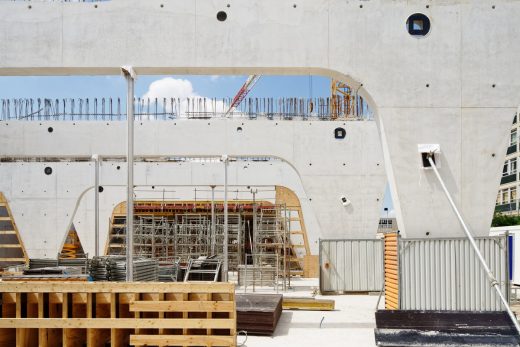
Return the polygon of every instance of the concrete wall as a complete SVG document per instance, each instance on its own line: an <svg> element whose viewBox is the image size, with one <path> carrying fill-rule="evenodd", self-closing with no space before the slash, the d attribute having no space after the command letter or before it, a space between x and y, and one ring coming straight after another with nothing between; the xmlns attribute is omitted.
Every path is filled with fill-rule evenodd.
<svg viewBox="0 0 520 347"><path fill-rule="evenodd" d="M386 182L379 140L375 122L317 122L248 120L215 120L209 121L179 120L136 123L136 156L154 157L215 155L254 156L274 155L289 161L253 162L235 162L230 169L229 184L243 186L286 186L297 194L302 205L311 248L316 254L318 237L337 238L347 235L353 238L375 238ZM22 159L28 157L62 158L63 162L0 162L0 189L9 201L30 257L51 256L58 252L77 199L84 190L94 184L94 164L87 162L66 162L73 158L89 158L94 154L123 157L125 152L125 122L36 122L16 121L0 125L0 146L3 156ZM209 163L139 162L135 168L135 185L143 186L169 187L223 185L223 163ZM107 161L101 171L101 183L106 189L101 195L101 250L105 242L109 218L115 205L125 199L126 163ZM88 192L81 204L75 225L86 251L93 254L93 192ZM334 128L341 125L347 130L347 137L341 141L334 138ZM344 195L353 202L345 208L339 199ZM54 169L52 175L44 175L46 165ZM242 128L241 132L235 131L238 126Z"/></svg>
<svg viewBox="0 0 520 347"><path fill-rule="evenodd" d="M443 165L440 172L475 234L486 235L490 224L510 124L520 99L520 67L517 62L520 51L520 27L516 24L520 11L520 2L511 0L480 1L450 0L432 2L424 0L372 0L368 1L328 0L281 1L277 0L225 1L148 0L114 0L100 3L32 3L30 10L26 2L1 2L0 11L5 14L0 24L0 75L117 74L121 65L133 65L139 74L195 73L222 74L300 74L317 73L341 79L351 84L370 102L376 116L397 219L403 234L410 237L423 237L428 231L432 237L459 236L464 235L431 171L421 171L417 148L418 143L436 143L441 145ZM415 12L424 12L431 20L431 30L427 37L418 38L408 35L405 25L407 18ZM224 22L217 21L216 13L225 10L229 18Z"/></svg>

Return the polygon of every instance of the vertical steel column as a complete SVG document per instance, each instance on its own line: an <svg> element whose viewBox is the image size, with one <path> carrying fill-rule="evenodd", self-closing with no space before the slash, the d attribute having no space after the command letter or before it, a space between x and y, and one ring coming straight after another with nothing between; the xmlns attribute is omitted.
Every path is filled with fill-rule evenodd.
<svg viewBox="0 0 520 347"><path fill-rule="evenodd" d="M216 234L216 227L215 222L216 224L215 209L215 185L211 185L212 192L211 205L211 255L215 255Z"/></svg>
<svg viewBox="0 0 520 347"><path fill-rule="evenodd" d="M433 159L433 153L428 153L428 160L436 176L439 181L450 204L460 222L467 237L468 238L476 256L480 262L483 269L486 273L491 285L496 291L515 327L518 333L520 333L520 327L519 323L511 309L508 302L499 287L499 282L495 278L486 261L482 255L470 231L462 217L440 175Z"/></svg>
<svg viewBox="0 0 520 347"><path fill-rule="evenodd" d="M224 229L223 252L223 274L222 278L225 283L228 279L228 161L229 159L227 155L223 155L222 160L224 164L224 224Z"/></svg>
<svg viewBox="0 0 520 347"><path fill-rule="evenodd" d="M255 241L254 241L257 236L257 213L256 198L256 194L258 191L258 189L251 189L251 192L253 196L253 229L252 233L253 235L254 236L250 237L250 241L251 245L250 244L251 251L251 255L253 256L254 253L256 253L255 246ZM253 262L253 267L255 264L255 257L252 257L252 258Z"/></svg>
<svg viewBox="0 0 520 347"><path fill-rule="evenodd" d="M134 196L134 181L133 177L134 147L134 93L135 73L132 67L122 67L122 71L127 81L127 190L126 223L126 280L129 282L133 281L133 242Z"/></svg>
<svg viewBox="0 0 520 347"><path fill-rule="evenodd" d="M96 257L100 256L99 255L99 192L99 171L100 167L99 160L99 155L95 154L91 157L95 162L95 185L94 189L95 201L95 245L94 252Z"/></svg>

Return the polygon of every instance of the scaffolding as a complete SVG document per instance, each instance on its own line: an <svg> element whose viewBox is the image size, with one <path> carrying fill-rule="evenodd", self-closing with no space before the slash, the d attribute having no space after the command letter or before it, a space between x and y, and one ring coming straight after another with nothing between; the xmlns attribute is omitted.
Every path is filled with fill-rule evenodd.
<svg viewBox="0 0 520 347"><path fill-rule="evenodd" d="M136 214L134 221L134 253L136 257L151 258L156 259L162 267L168 266L173 268L162 270L161 274L168 278L177 277L178 266L184 267L192 260L207 257L221 259L224 247L224 217L222 205L217 205L213 213L198 205L178 204L176 210L148 204L142 214ZM249 278L246 285L261 286L266 285L278 287L280 279L284 290L291 273L291 258L295 257L291 242L290 213L285 204L259 204L258 203L235 203L228 213L228 257L229 271L239 271L238 277ZM125 217L113 215L107 253L111 255L125 255L126 249L125 238L126 234Z"/></svg>

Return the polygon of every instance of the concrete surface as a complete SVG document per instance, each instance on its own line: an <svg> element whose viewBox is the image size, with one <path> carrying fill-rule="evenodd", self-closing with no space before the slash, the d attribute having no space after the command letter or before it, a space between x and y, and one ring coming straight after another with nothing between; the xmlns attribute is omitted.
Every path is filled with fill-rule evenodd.
<svg viewBox="0 0 520 347"><path fill-rule="evenodd" d="M120 74L120 66L132 65L138 74L321 74L347 82L369 102L377 122L398 224L404 237L442 237L463 236L463 232L432 172L421 170L417 144L440 144L442 155L440 172L473 232L480 237L488 234L511 122L520 102L519 27L520 2L512 0L445 0L441 1L411 0L303 0L197 1L175 0L114 0L95 3L46 2L0 1L0 13L5 14L0 24L0 75L31 75ZM412 37L406 30L407 17L420 11L430 18L431 30L426 37ZM0 138L12 140L16 137L1 127ZM216 19L218 11L227 11L227 20L223 22ZM200 149L199 154L208 154L208 147Z"/></svg>
<svg viewBox="0 0 520 347"><path fill-rule="evenodd" d="M330 299L335 300L336 311L310 311L284 310L273 337L248 336L245 346L250 347L278 346L282 347L293 346L310 347L321 346L325 347L334 346L347 346L366 347L375 346L374 332L375 324L375 311L378 295L343 295L323 296L317 295L316 298ZM282 294L285 296L312 297L312 291L319 286L318 279L292 279L293 290ZM237 340L239 345L245 339L240 335ZM256 292L273 292L265 288ZM380 307L384 307L384 298L381 299ZM242 293L241 288L237 288L237 292Z"/></svg>
<svg viewBox="0 0 520 347"><path fill-rule="evenodd" d="M259 157L271 156L287 159L270 162L237 162L229 167L229 184L244 187L278 185L285 186L297 193L303 208L311 250L317 255L317 238L375 238L383 202L386 180L381 149L375 121L336 122L332 121L283 121L220 119L204 121L205 120L185 120L136 122L135 156L148 158L211 155L219 157L223 154ZM126 163L113 159L125 157L125 122L31 122L17 121L0 124L0 155L21 160L13 162L0 162L0 189L7 198L30 257L55 256L60 250L76 203L81 194L94 185L94 165L91 161L75 162L69 160L80 158L89 160L94 153L105 158L100 170L100 185L106 188L100 196L100 250L104 249L110 219L114 205L126 200ZM214 185L222 186L224 182L224 168L222 163L182 163L158 161L135 163L134 183L141 190L155 186L157 191L183 185L205 186ZM86 253L94 254L94 195L92 189L83 198L74 223ZM345 127L348 137L340 141L334 138L334 129L339 126ZM28 157L54 158L48 162L28 162L23 160ZM341 202L341 196L346 196L353 203L345 208ZM146 193L147 197L162 200L162 194ZM193 199L192 194L185 196L178 194L175 199ZM44 175L46 165L53 169L52 175ZM239 126L243 129L240 133L235 130ZM138 199L144 195L136 192Z"/></svg>

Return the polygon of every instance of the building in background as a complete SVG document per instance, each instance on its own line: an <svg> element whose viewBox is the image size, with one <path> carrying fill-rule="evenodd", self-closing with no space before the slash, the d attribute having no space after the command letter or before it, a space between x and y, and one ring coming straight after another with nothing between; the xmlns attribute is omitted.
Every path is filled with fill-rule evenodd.
<svg viewBox="0 0 520 347"><path fill-rule="evenodd" d="M520 212L520 208L517 193L519 188L518 167L520 153L518 150L518 135L520 131L518 120L518 112L514 117L510 134L509 143L507 150L506 158L504 163L501 180L496 202L495 212L509 215L512 214L518 215Z"/></svg>

